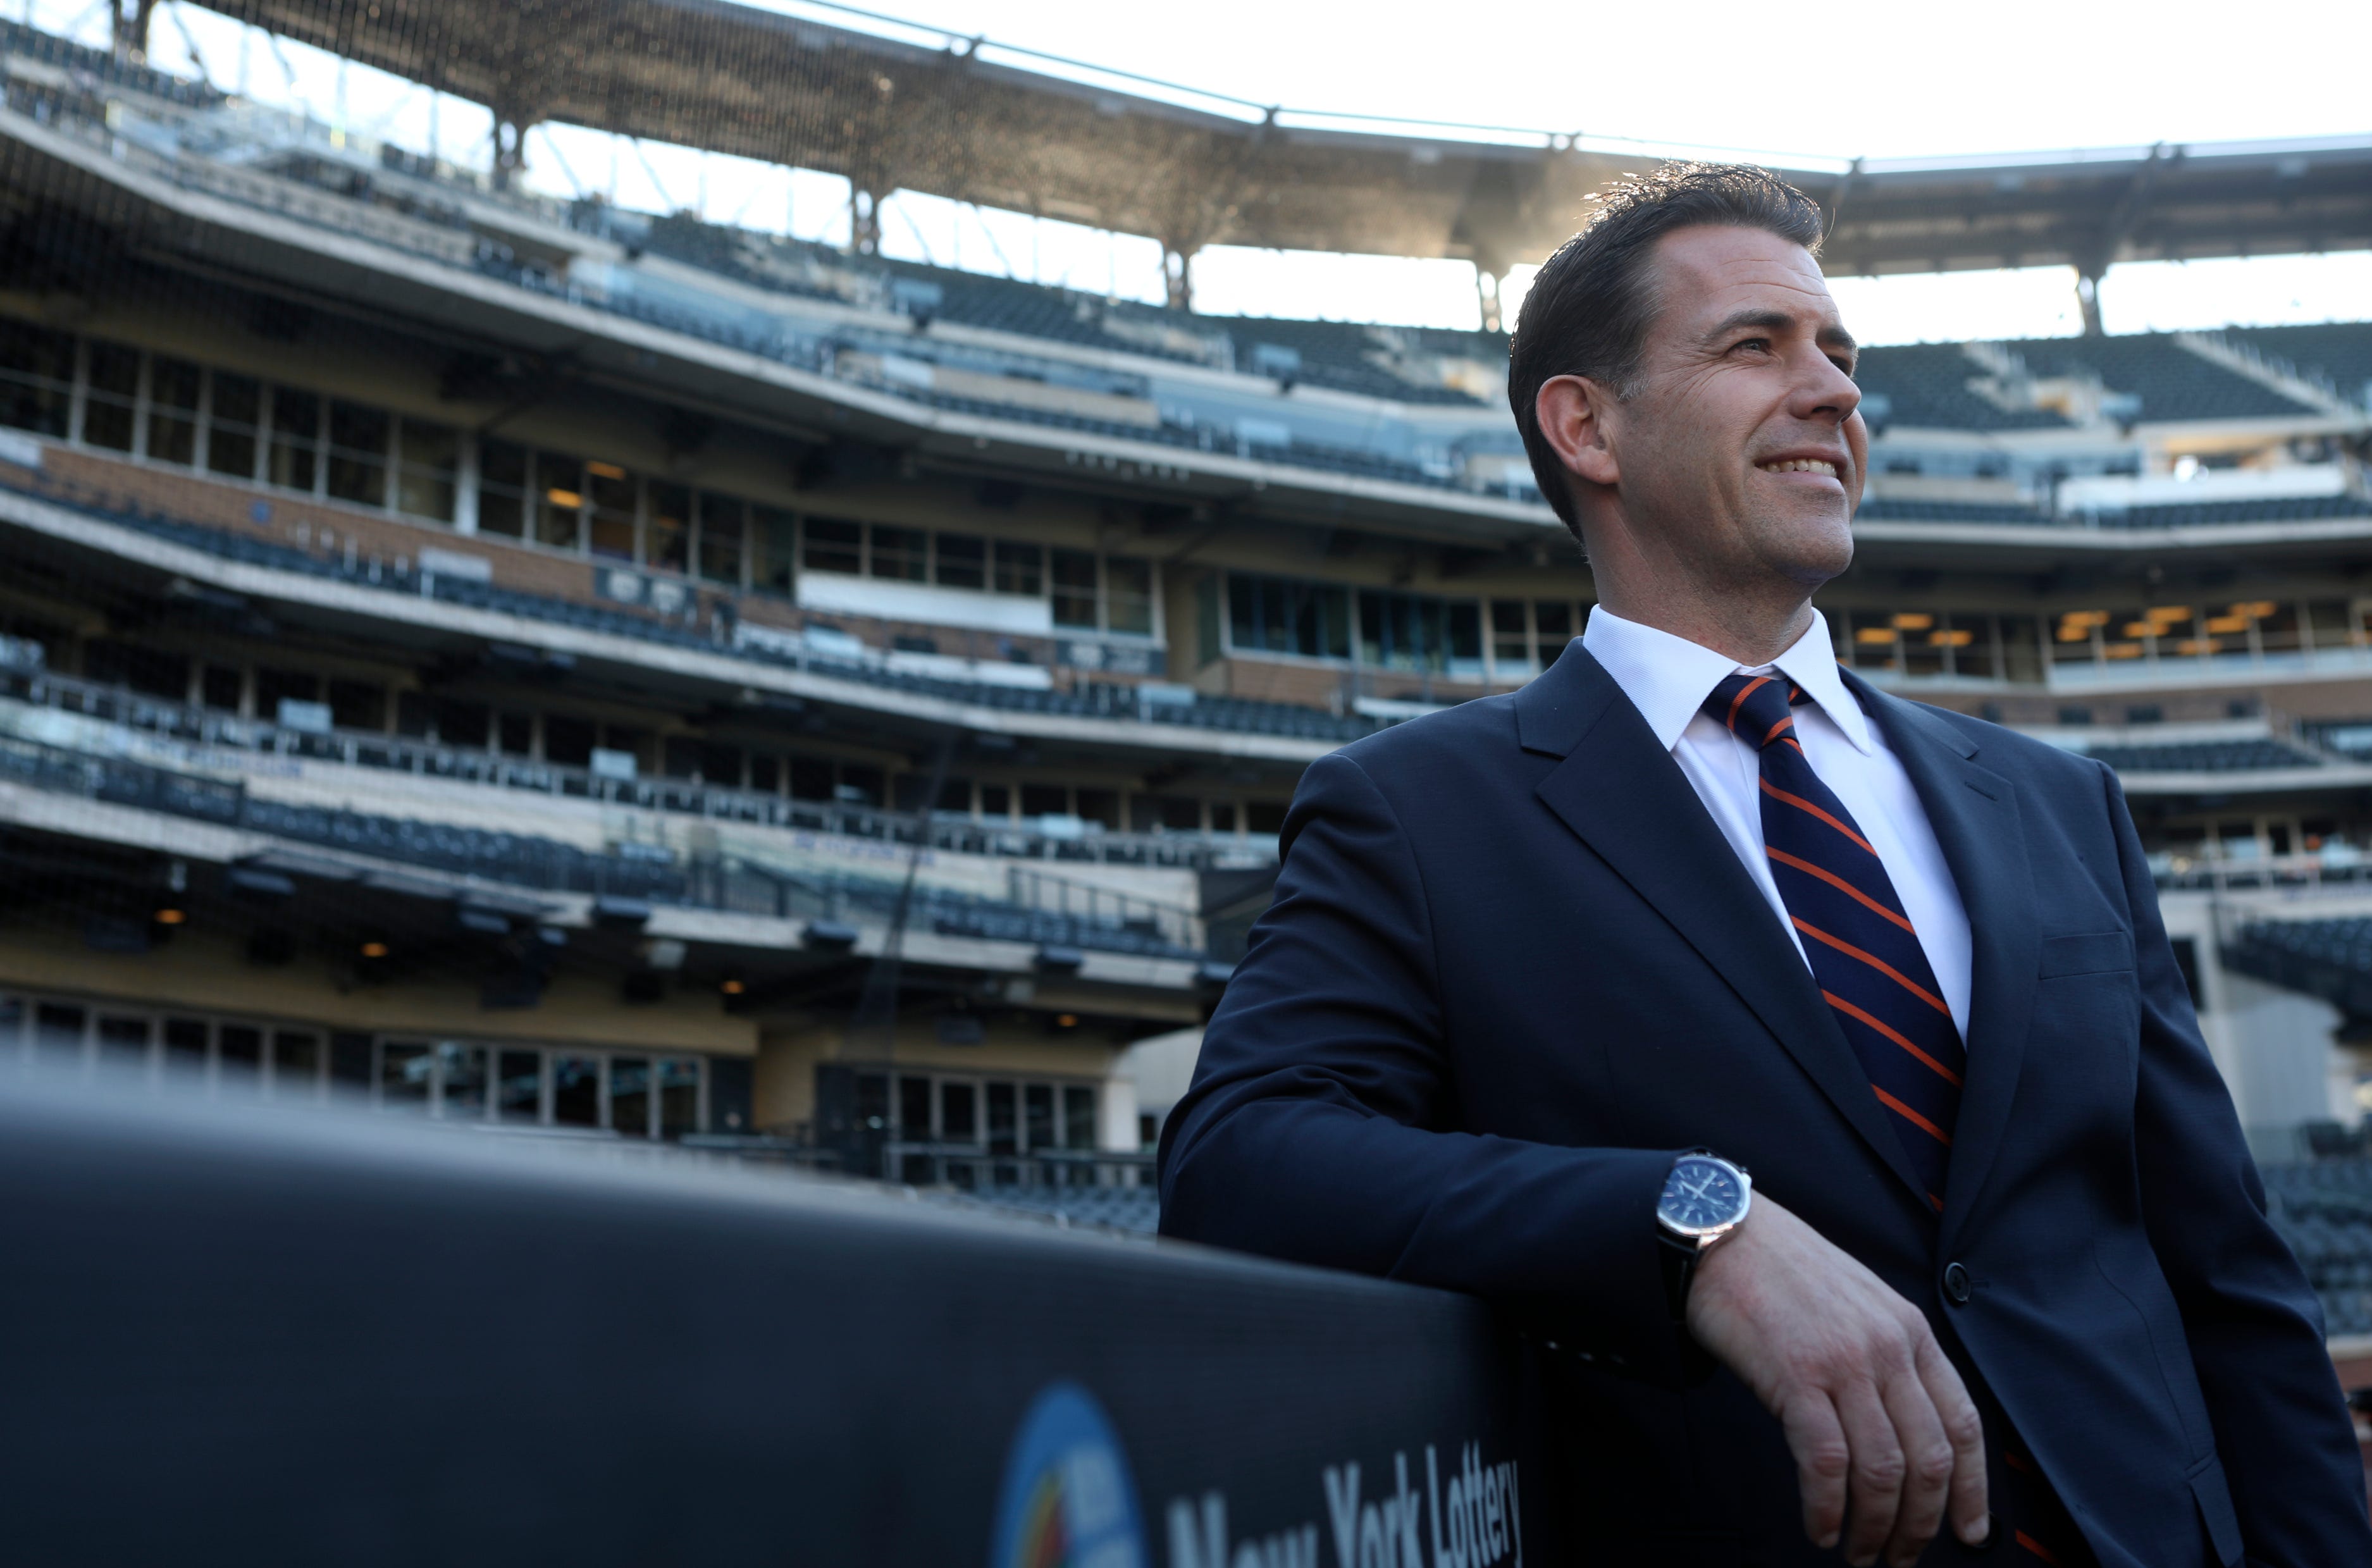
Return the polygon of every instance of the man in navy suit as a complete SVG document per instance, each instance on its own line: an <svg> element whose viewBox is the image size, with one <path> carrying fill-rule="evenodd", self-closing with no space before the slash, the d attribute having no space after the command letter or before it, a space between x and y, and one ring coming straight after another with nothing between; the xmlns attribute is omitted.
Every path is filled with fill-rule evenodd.
<svg viewBox="0 0 2372 1568"><path fill-rule="evenodd" d="M1194 1086L1164 1132L1163 1225L1168 1234L1479 1294L1520 1313L1559 1345L1576 1454L1557 1485L1586 1505L1593 1562L2022 1562L2132 1568L2372 1563L2360 1461L2307 1281L2265 1217L2263 1194L2163 932L2151 876L2112 772L1998 727L1883 694L1839 668L1811 594L1847 566L1866 451L1848 336L1818 270L1819 210L1759 169L1696 167L1626 186L1543 268L1522 308L1509 391L1541 489L1588 552L1600 600L1583 639L1528 687L1379 733L1314 763L1290 811L1276 895L1207 1030Z"/></svg>

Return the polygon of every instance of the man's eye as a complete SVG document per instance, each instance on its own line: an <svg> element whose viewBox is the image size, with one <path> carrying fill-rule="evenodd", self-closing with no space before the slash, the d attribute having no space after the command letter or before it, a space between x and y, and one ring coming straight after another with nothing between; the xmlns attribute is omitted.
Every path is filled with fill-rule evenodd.
<svg viewBox="0 0 2372 1568"><path fill-rule="evenodd" d="M1750 349L1758 351L1768 351L1770 347L1770 339L1758 337L1740 341L1733 346L1738 349Z"/></svg>

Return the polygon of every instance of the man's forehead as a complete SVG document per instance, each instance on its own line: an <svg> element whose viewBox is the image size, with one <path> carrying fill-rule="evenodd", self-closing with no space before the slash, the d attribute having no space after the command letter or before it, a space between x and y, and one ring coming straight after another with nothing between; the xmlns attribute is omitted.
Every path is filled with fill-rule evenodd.
<svg viewBox="0 0 2372 1568"><path fill-rule="evenodd" d="M1658 242L1657 255L1660 312L1675 326L1720 320L1746 309L1801 318L1816 325L1837 325L1840 314L1817 262L1801 245L1761 228L1702 226L1674 230Z"/></svg>

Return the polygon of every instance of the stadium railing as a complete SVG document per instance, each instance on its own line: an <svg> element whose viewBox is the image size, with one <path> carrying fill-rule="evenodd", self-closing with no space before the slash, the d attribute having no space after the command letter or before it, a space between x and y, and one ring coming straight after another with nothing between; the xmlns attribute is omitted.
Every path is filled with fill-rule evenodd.
<svg viewBox="0 0 2372 1568"><path fill-rule="evenodd" d="M11 1553L29 1562L172 1561L233 1540L241 1563L447 1562L943 1564L1310 1568L1410 1535L1470 1568L1559 1560L1571 1491L1559 1440L1570 1357L1467 1297L927 1202L809 1178L610 1161L568 1144L477 1136L335 1110L274 1114L0 1072L0 1245L10 1260L0 1335L24 1348L0 1430Z"/></svg>

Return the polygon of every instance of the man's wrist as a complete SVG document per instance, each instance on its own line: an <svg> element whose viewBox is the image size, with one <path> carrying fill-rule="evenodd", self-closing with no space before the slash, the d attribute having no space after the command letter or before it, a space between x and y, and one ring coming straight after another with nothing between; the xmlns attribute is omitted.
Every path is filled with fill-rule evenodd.
<svg viewBox="0 0 2372 1568"><path fill-rule="evenodd" d="M1657 1200L1656 1217L1665 1287L1672 1322L1683 1323L1693 1280L1706 1254L1738 1231L1751 1209L1751 1180L1745 1168L1700 1147L1677 1156Z"/></svg>

